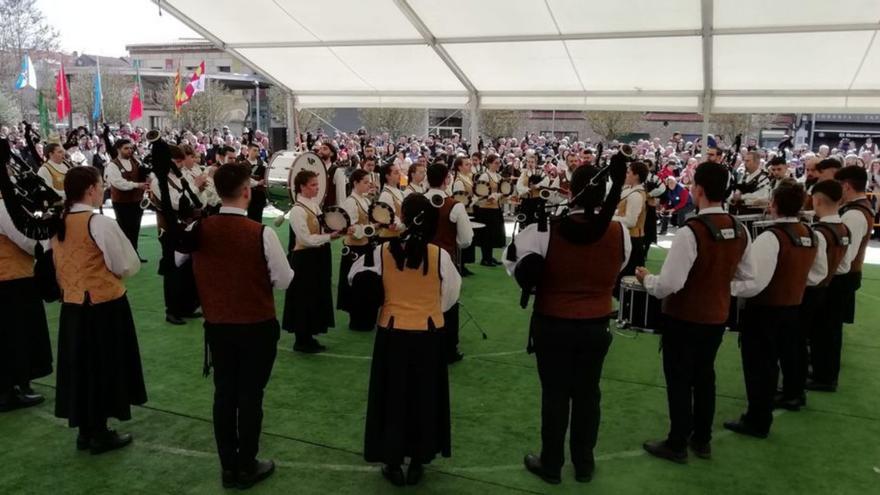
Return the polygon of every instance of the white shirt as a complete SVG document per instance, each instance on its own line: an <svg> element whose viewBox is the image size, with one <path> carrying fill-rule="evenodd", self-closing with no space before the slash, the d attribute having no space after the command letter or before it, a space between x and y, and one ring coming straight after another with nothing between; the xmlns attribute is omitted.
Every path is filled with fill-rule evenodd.
<svg viewBox="0 0 880 495"><path fill-rule="evenodd" d="M179 178L172 173L168 173L168 179L169 185L168 189L169 193L170 201L174 210L179 210L179 204L181 193L178 189L182 190L183 188ZM156 198L161 201L162 196L160 191L158 179L154 174L151 173L150 190L155 197Z"/></svg>
<svg viewBox="0 0 880 495"><path fill-rule="evenodd" d="M648 293L653 296L662 299L680 290L684 287L690 272L697 257L697 242L692 230L688 228L682 228L677 231L662 267L659 275L647 275L644 280L644 285ZM755 275L755 269L749 254L751 242L746 228L747 247L739 263L733 281L743 281L753 279ZM701 210L700 214L722 214L726 212L720 207L711 207Z"/></svg>
<svg viewBox="0 0 880 495"><path fill-rule="evenodd" d="M493 172L487 169L484 173L479 176L478 180L484 180L488 182L493 182L499 185L502 179L501 175L496 172ZM499 199L503 196L499 192L489 194L488 199Z"/></svg>
<svg viewBox="0 0 880 495"><path fill-rule="evenodd" d="M129 191L137 188L137 183L124 179L118 165L112 161L105 165L104 176L105 182L111 186L111 187L121 191ZM118 160L125 172L131 172L133 165L130 160L124 159L118 156Z"/></svg>
<svg viewBox="0 0 880 495"><path fill-rule="evenodd" d="M444 312L449 310L459 299L461 284L461 278L456 267L452 261L450 255L444 250L440 248L440 264L439 268L441 280L441 307ZM374 254L374 266L370 267L365 267L364 262L365 256L360 256L353 264L347 278L349 285L357 274L362 272L371 271L377 274L381 277L383 272L382 253L383 244L375 247ZM396 269L395 266L390 269Z"/></svg>
<svg viewBox="0 0 880 495"><path fill-rule="evenodd" d="M378 201L386 204L392 208L395 212L395 223L399 231L403 231L405 227L401 218L397 215L397 211L394 207L396 199L398 204L402 204L404 197L403 193L398 189L385 185L382 190L381 194L379 196Z"/></svg>
<svg viewBox="0 0 880 495"><path fill-rule="evenodd" d="M862 240L865 236L870 234L866 220L861 210L855 208L848 211L841 216L841 221L850 229L850 244L847 249L846 253L836 274L845 274L850 271L852 262L854 261L858 254ZM851 202L866 198L863 195L852 200Z"/></svg>
<svg viewBox="0 0 880 495"><path fill-rule="evenodd" d="M267 228L262 228L262 235L263 251L273 288L277 290L286 290L290 284L294 276L294 272L288 262L283 248L277 235L273 229ZM224 206L220 208L220 213L223 214L246 216L247 212L243 209ZM175 252L175 263L178 267L184 264L190 258L189 254ZM195 222L187 227L187 231L191 230L197 222Z"/></svg>
<svg viewBox="0 0 880 495"><path fill-rule="evenodd" d="M99 214L94 214L89 223L89 230L92 238L99 249L103 254L105 264L110 271L120 278L131 277L139 271L141 266L140 260L138 255L116 221L110 218ZM78 203L70 208L70 213L86 212L93 212L94 208L89 205Z"/></svg>
<svg viewBox="0 0 880 495"><path fill-rule="evenodd" d="M623 216L614 215L613 219L619 222L629 229L636 227L640 215L645 205L642 195L637 192L644 191L644 187L640 184L632 187L628 186L624 187L621 194L621 198L626 200L625 213Z"/></svg>
<svg viewBox="0 0 880 495"><path fill-rule="evenodd" d="M732 295L739 297L748 298L754 297L761 293L769 284L777 268L780 247L777 235L768 230L761 233L755 240L748 252L755 270L755 276L748 280L734 280L731 285ZM823 235L817 233L817 251L807 279L807 286L816 286L826 277L828 268L827 264L826 243ZM797 223L800 219L791 217L777 219L775 223Z"/></svg>
<svg viewBox="0 0 880 495"><path fill-rule="evenodd" d="M35 251L36 241L27 237L16 228L8 212L4 201L0 198L0 235L7 237L12 242L22 250L30 255L34 255Z"/></svg>
<svg viewBox="0 0 880 495"><path fill-rule="evenodd" d="M412 194L425 194L425 187L421 184L415 183L408 184L403 193L404 197L407 197Z"/></svg>
<svg viewBox="0 0 880 495"><path fill-rule="evenodd" d="M531 254L536 254L543 258L546 258L550 239L550 231L549 227L545 233L538 230L538 224L534 223L529 225L517 234L513 243L515 245L518 259L512 262L508 260L507 253L509 246L505 248L501 258L507 272L510 276L514 276L516 268L522 259ZM631 252L631 240L627 229L623 228L624 257L620 266L619 270L623 270L628 263ZM571 214L576 214L584 210L573 210Z"/></svg>
<svg viewBox="0 0 880 495"><path fill-rule="evenodd" d="M466 248L471 245L474 233L468 214L463 204L457 202L450 211L449 220L456 225L456 243L459 248ZM433 188L429 188L426 194L428 196L439 195L445 199L448 195L444 191Z"/></svg>
<svg viewBox="0 0 880 495"><path fill-rule="evenodd" d="M534 175L541 175L542 171L538 169L531 169L527 168L522 170L516 185L516 192L522 196L527 195L533 187L549 187L549 177L543 177L541 181L535 186L530 186L529 182L529 178Z"/></svg>
<svg viewBox="0 0 880 495"><path fill-rule="evenodd" d="M312 234L309 229L308 224L309 210L317 217L320 217L322 213L320 207L312 200L302 195L298 195L297 202L291 210L289 219L292 228L296 237L296 241L306 247L319 247L331 241L331 234Z"/></svg>
<svg viewBox="0 0 880 495"><path fill-rule="evenodd" d="M452 189L453 192L467 191L467 188L465 186L465 181L472 189L473 185L473 181L472 176L466 176L463 174L458 174L453 184Z"/></svg>
<svg viewBox="0 0 880 495"><path fill-rule="evenodd" d="M346 171L344 167L338 167L335 171L332 180L332 187L335 187L336 195L336 205L340 207L346 198L346 187L348 178L346 176Z"/></svg>
<svg viewBox="0 0 880 495"><path fill-rule="evenodd" d="M61 190L53 188L53 182L52 175L47 167L51 167L61 174L65 174L65 176L69 169L66 163L55 163L51 161L47 161L38 169L37 174L45 183L64 199L66 198L63 188Z"/></svg>

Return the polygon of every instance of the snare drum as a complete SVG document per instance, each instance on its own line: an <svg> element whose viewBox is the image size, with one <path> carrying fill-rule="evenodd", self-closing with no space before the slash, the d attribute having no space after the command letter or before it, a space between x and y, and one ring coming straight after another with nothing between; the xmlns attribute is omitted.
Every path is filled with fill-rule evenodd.
<svg viewBox="0 0 880 495"><path fill-rule="evenodd" d="M635 276L626 276L621 279L619 301L618 326L622 328L630 328L649 333L660 333L661 303L659 299L648 294L644 287Z"/></svg>
<svg viewBox="0 0 880 495"><path fill-rule="evenodd" d="M369 216L371 221L382 226L388 226L394 223L395 214L392 207L382 202L377 202L372 204L369 210Z"/></svg>
<svg viewBox="0 0 880 495"><path fill-rule="evenodd" d="M324 211L320 218L320 221L325 231L330 232L344 231L348 229L351 224L350 218L346 210L339 206L328 206Z"/></svg>

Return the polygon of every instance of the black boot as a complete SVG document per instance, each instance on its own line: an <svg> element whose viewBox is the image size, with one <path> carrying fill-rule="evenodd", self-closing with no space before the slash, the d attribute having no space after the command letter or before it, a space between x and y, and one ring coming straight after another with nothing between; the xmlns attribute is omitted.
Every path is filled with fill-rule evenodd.
<svg viewBox="0 0 880 495"><path fill-rule="evenodd" d="M688 454L686 449L674 449L669 446L667 441L663 440L664 441L649 441L644 443L643 446L644 450L656 457L669 460L681 464L687 463Z"/></svg>
<svg viewBox="0 0 880 495"><path fill-rule="evenodd" d="M532 454L527 454L524 458L524 464L527 470L539 477L546 482L550 484L557 484L561 483L561 476L558 471L552 472L543 466L543 464L539 456Z"/></svg>
<svg viewBox="0 0 880 495"><path fill-rule="evenodd" d="M248 489L272 475L275 469L275 465L274 461L270 460L265 461L255 460L252 465L247 469L239 470L237 478L237 485L239 489Z"/></svg>
<svg viewBox="0 0 880 495"><path fill-rule="evenodd" d="M107 429L99 433L96 433L92 436L90 444L90 451L92 455L96 455L122 448L132 443L133 438L131 434L120 434L112 430Z"/></svg>
<svg viewBox="0 0 880 495"><path fill-rule="evenodd" d="M405 486L406 482L403 471L400 465L393 465L385 464L382 468L381 472L383 476L395 486Z"/></svg>

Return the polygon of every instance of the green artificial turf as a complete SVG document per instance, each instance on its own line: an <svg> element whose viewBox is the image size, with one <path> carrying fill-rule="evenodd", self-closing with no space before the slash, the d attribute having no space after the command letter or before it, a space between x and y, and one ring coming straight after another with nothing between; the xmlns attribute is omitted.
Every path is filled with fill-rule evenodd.
<svg viewBox="0 0 880 495"><path fill-rule="evenodd" d="M721 428L721 421L738 417L746 404L736 334L727 334L717 359L718 393L713 461L692 460L683 466L648 457L641 450L642 441L664 437L668 426L665 391L656 335L625 332L616 334L602 374L602 417L594 481L586 485L575 482L570 465L564 466L562 486L548 486L521 468L522 454L540 449L540 390L533 356L524 353L529 312L518 307L519 290L500 268L488 269L477 265L464 283L462 321L470 313L489 336L484 340L472 322L460 330L465 360L449 368L452 398L453 457L431 463L421 484L407 492L454 494L537 493L672 494L875 494L880 486L880 339L877 335L880 297L880 268L869 265L858 299L858 324L846 327L841 385L837 394L811 393L806 411L780 414L767 441L730 435ZM95 457L74 449L75 432L54 417L54 376L39 379L33 386L48 398L42 406L0 415L0 494L41 493L222 493L211 423L212 382L201 375L203 352L201 321L178 327L165 324L160 278L156 274L158 250L154 229L144 229L140 243L150 262L127 285L138 331L149 397L147 406L134 408L132 422L112 425L135 436L133 447ZM394 493L400 491L383 481L376 466L365 464L361 457L372 335L347 331L347 315L337 312L337 328L321 339L330 349L323 355L292 354L292 336L284 332L266 396L261 456L279 461L277 474L252 490L256 493ZM59 305L48 305L51 333L56 336ZM664 251L654 247L649 266L658 270ZM283 293L276 293L279 314L283 307ZM278 232L286 245L286 226Z"/></svg>

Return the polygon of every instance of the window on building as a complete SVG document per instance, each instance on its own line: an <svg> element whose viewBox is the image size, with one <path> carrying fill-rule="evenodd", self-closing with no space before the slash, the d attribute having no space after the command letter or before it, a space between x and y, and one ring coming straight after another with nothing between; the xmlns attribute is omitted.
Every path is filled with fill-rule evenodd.
<svg viewBox="0 0 880 495"><path fill-rule="evenodd" d="M231 67L229 66L217 66L217 68L218 72L225 73L230 73L231 71Z"/></svg>

